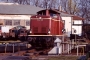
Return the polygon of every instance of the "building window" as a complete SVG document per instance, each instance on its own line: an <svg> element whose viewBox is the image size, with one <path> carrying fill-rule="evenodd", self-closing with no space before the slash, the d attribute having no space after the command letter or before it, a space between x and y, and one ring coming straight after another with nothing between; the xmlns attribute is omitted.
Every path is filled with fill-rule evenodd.
<svg viewBox="0 0 90 60"><path fill-rule="evenodd" d="M20 20L14 20L13 23L15 25L20 25Z"/></svg>
<svg viewBox="0 0 90 60"><path fill-rule="evenodd" d="M74 20L72 24L75 25L80 26L78 25L82 25L82 21L78 20Z"/></svg>
<svg viewBox="0 0 90 60"><path fill-rule="evenodd" d="M26 26L30 26L30 21L26 21Z"/></svg>
<svg viewBox="0 0 90 60"><path fill-rule="evenodd" d="M5 25L12 25L12 20L5 20Z"/></svg>

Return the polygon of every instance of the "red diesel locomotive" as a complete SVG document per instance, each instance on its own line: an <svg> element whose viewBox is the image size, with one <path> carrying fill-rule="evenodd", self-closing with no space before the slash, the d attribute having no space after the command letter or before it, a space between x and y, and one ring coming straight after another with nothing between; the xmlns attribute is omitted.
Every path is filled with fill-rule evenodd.
<svg viewBox="0 0 90 60"><path fill-rule="evenodd" d="M28 40L33 47L45 47L43 48L53 47L54 45L54 41L57 35L58 36L59 36L63 34L62 29L63 31L64 25L64 24L61 18L60 14L61 13L55 10L47 9L46 10L42 10L37 12L37 15L31 16L30 25L30 35L28 36Z"/></svg>
<svg viewBox="0 0 90 60"><path fill-rule="evenodd" d="M61 20L60 13L58 11L52 10L42 10L36 13L38 14L34 16L31 16L30 25L31 33L32 31L31 35L62 35L63 23L62 18Z"/></svg>

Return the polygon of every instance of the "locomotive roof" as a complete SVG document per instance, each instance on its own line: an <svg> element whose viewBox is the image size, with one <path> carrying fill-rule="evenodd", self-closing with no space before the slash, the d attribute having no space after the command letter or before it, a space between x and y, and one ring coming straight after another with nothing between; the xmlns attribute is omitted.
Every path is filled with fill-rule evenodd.
<svg viewBox="0 0 90 60"><path fill-rule="evenodd" d="M60 12L54 9L45 9L39 11L36 13L45 12L47 10L50 12L57 13L59 14Z"/></svg>

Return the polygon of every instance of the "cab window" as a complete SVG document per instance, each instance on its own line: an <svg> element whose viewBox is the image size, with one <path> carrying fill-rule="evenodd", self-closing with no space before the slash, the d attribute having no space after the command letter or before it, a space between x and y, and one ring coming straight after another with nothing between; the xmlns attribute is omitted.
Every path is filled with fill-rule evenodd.
<svg viewBox="0 0 90 60"><path fill-rule="evenodd" d="M51 13L50 12L50 16L54 18L57 18L57 14Z"/></svg>

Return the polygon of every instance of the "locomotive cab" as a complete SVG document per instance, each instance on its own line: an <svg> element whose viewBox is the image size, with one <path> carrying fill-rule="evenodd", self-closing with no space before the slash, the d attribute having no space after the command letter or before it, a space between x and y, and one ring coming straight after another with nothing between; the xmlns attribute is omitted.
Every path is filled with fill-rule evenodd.
<svg viewBox="0 0 90 60"><path fill-rule="evenodd" d="M30 30L32 31L31 35L58 35L62 34L62 25L63 27L61 20L60 13L59 12L55 10L51 10L50 8L50 10L46 9L47 10L42 10L38 12L37 11L37 15L31 16L30 25Z"/></svg>
<svg viewBox="0 0 90 60"><path fill-rule="evenodd" d="M48 16L52 18L58 18L56 19L60 18L60 13L59 12L54 10L50 10L46 9L47 10L42 10L38 12L37 11L37 15L41 15Z"/></svg>

